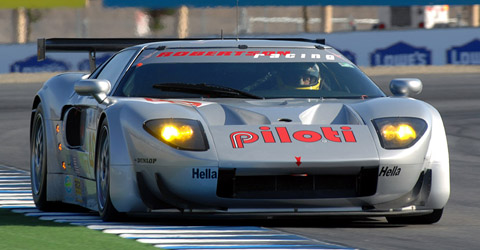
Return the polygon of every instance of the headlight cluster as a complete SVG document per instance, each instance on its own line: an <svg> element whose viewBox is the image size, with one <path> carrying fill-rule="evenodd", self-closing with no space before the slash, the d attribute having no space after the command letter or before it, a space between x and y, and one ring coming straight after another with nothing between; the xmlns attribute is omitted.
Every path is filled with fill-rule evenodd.
<svg viewBox="0 0 480 250"><path fill-rule="evenodd" d="M159 140L172 147L183 150L202 151L208 150L208 145L203 128L200 122L196 120L184 119L156 119L147 121L144 124L144 129Z"/></svg>
<svg viewBox="0 0 480 250"><path fill-rule="evenodd" d="M427 123L423 120L418 118L398 117L393 117L389 118L383 118L372 120L375 127L381 143L382 147L386 149L402 149L407 148L411 146L417 142L425 132L427 128Z"/></svg>

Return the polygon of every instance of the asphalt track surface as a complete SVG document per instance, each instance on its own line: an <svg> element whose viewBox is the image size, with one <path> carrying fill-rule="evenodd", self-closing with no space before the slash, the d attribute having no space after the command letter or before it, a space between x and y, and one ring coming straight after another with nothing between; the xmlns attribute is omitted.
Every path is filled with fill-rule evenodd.
<svg viewBox="0 0 480 250"><path fill-rule="evenodd" d="M478 73L457 74L453 73L439 74L410 74L409 77L420 78L424 84L423 92L415 97L431 104L439 110L444 120L449 143L452 187L450 199L441 221L432 225L389 225L384 218L370 218L358 220L344 220L329 218L316 218L274 221L269 220L235 221L222 220L221 224L230 224L236 226L262 226L324 242L330 242L359 249L480 249L480 132L480 68ZM42 84L38 82L15 84L0 84L0 165L12 167L28 171L29 157L29 121L31 104L34 95ZM389 75L371 77L389 94L388 83L395 76ZM219 221L192 221L196 225L216 225Z"/></svg>

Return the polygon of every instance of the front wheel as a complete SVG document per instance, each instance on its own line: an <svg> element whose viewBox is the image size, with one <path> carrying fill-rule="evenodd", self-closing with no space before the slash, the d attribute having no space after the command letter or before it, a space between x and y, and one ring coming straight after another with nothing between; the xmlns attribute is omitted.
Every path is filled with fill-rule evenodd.
<svg viewBox="0 0 480 250"><path fill-rule="evenodd" d="M389 223L396 224L432 224L438 222L441 218L443 214L443 208L441 209L436 209L431 213L426 215L416 216L407 216L401 217L403 216L397 217L386 217L386 218Z"/></svg>
<svg viewBox="0 0 480 250"><path fill-rule="evenodd" d="M120 217L120 213L116 210L111 201L110 196L110 144L109 139L110 137L108 124L105 118L102 124L98 136L95 165L96 177L96 185L98 209L100 217L105 221L112 221Z"/></svg>

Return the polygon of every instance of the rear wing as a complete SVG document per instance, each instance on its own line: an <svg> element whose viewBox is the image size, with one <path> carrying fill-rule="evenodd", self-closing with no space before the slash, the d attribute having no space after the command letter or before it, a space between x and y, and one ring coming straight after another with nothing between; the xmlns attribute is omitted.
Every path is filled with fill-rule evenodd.
<svg viewBox="0 0 480 250"><path fill-rule="evenodd" d="M182 41L195 40L225 40L222 36L221 38L187 38L183 39L175 38L51 38L49 39L41 38L37 40L37 60L41 61L45 60L47 51L52 52L89 52L89 57L90 69L92 73L96 67L95 61L96 61L96 52L106 52L119 51L125 48L145 43L167 41L177 41L184 40ZM233 39L238 40L272 40L295 41L310 42L325 45L325 39L315 39L315 40L300 38L224 38L231 40Z"/></svg>
<svg viewBox="0 0 480 250"><path fill-rule="evenodd" d="M53 38L49 39L41 38L37 40L37 60L41 61L45 60L47 51L52 52L88 52L89 54L90 70L93 71L96 67L95 61L96 61L96 52L106 52L119 51L125 48L140 44L159 41L163 39L147 39L140 38L136 39L122 38L72 38Z"/></svg>

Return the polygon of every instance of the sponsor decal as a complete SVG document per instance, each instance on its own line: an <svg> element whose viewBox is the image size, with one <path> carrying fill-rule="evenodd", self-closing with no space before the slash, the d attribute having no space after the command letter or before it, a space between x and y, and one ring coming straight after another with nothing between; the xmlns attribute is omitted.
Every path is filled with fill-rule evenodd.
<svg viewBox="0 0 480 250"><path fill-rule="evenodd" d="M95 152L96 142L96 134L95 130L92 130L88 129L87 132L87 138L89 138L88 143L88 151L92 153L88 154L88 158L89 166L92 171L94 171L95 167L95 153L92 152Z"/></svg>
<svg viewBox="0 0 480 250"><path fill-rule="evenodd" d="M291 59L297 58L306 59L320 59L322 58L320 54L304 54L306 53L298 54L291 53L284 55L284 58ZM282 54L272 54L268 55L262 54L257 54L253 56L253 58L257 58L266 57L271 58L269 59L281 58ZM333 55L327 55L324 57L328 60L335 60L335 56Z"/></svg>
<svg viewBox="0 0 480 250"><path fill-rule="evenodd" d="M154 163L158 160L155 158L135 158L134 161L139 164L156 164Z"/></svg>
<svg viewBox="0 0 480 250"><path fill-rule="evenodd" d="M290 133L286 127L275 127L273 131L272 127L262 126L259 132L245 131L237 131L230 134L231 143L233 148L244 148L246 144L256 143L261 138L264 143L292 143L293 140L309 143L316 142L321 140L324 142L357 142L351 127L345 126L340 127L340 131L335 130L331 127L321 127L319 131L305 130L301 130Z"/></svg>
<svg viewBox="0 0 480 250"><path fill-rule="evenodd" d="M77 157L73 156L71 156L70 164L72 167L76 175L79 176L81 175L80 169L78 163Z"/></svg>
<svg viewBox="0 0 480 250"><path fill-rule="evenodd" d="M453 47L447 51L447 64L466 65L480 65L480 40L476 39L461 46Z"/></svg>
<svg viewBox="0 0 480 250"><path fill-rule="evenodd" d="M431 65L431 51L423 48L414 47L410 45L403 42L399 42L389 47L384 49L379 49L374 52L370 54L370 62L371 66L397 66L420 65Z"/></svg>
<svg viewBox="0 0 480 250"><path fill-rule="evenodd" d="M75 189L75 201L79 203L83 203L83 186L81 181L77 178L74 179Z"/></svg>
<svg viewBox="0 0 480 250"><path fill-rule="evenodd" d="M65 189L67 193L71 193L72 191L73 186L72 181L70 176L66 176L64 182Z"/></svg>
<svg viewBox="0 0 480 250"><path fill-rule="evenodd" d="M395 166L392 168L391 168L388 166L382 166L381 170L380 171L378 176L388 177L392 176L396 176L400 175L401 171L401 168L397 166Z"/></svg>
<svg viewBox="0 0 480 250"><path fill-rule="evenodd" d="M192 171L192 179L217 179L218 174L217 171L210 169L205 169L193 168Z"/></svg>
<svg viewBox="0 0 480 250"><path fill-rule="evenodd" d="M212 56L221 57L225 57L223 56L231 57L231 56L235 57L244 56L256 58L264 58L277 59L281 58L292 59L296 58L305 59L321 59L323 55L316 53L303 53L299 54L291 53L291 51L200 51L194 50L196 51L180 51L176 52L172 51L165 52L161 52L156 56L157 58L170 57L192 57L207 56L214 57ZM326 55L324 59L328 60L332 61L336 59L334 55Z"/></svg>
<svg viewBox="0 0 480 250"><path fill-rule="evenodd" d="M199 107L205 104L198 102L187 101L177 100L167 100L161 99L149 98L145 98L146 101L152 102L169 103L183 105L188 106L192 106Z"/></svg>
<svg viewBox="0 0 480 250"><path fill-rule="evenodd" d="M257 58L260 56L267 56L273 58L280 58L280 56L286 57L290 55L290 51L209 51L200 51L196 50L194 51L187 51L171 52L173 51L165 52L161 52L155 57L179 57L190 56L194 57L199 56L249 56Z"/></svg>

